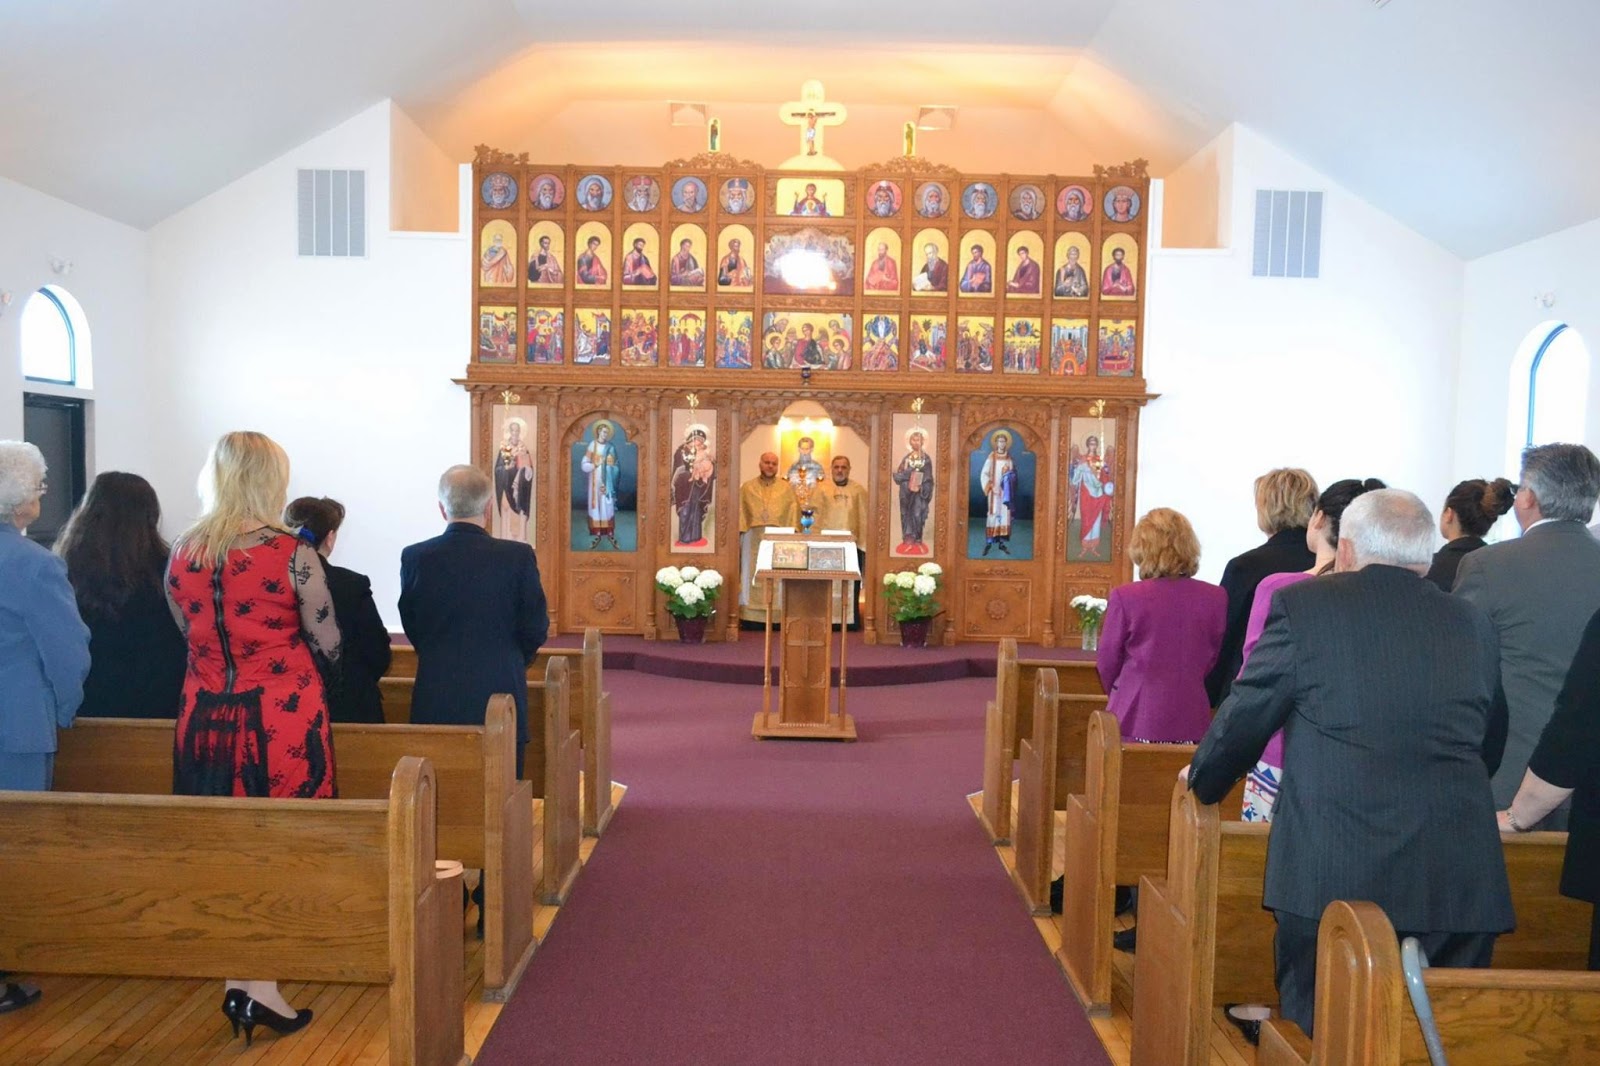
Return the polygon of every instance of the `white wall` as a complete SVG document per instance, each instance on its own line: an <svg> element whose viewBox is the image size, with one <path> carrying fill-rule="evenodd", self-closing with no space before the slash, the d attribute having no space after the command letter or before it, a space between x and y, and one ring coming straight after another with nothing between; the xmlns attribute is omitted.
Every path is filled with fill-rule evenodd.
<svg viewBox="0 0 1600 1066"><path fill-rule="evenodd" d="M1161 394L1147 409L1141 424L1138 513L1160 506L1176 507L1192 519L1203 545L1202 576L1215 581L1227 559L1263 539L1254 524L1252 480L1270 467L1305 466L1323 486L1343 477L1375 477L1419 493L1436 513L1453 480L1454 389L1462 307L1463 263L1243 126L1233 127L1231 150L1219 142L1222 188L1231 190L1229 246L1218 250L1152 249L1148 271L1145 371L1151 391ZM1259 188L1325 190L1321 279L1254 279L1250 273L1255 191ZM1150 233L1161 234L1160 195L1155 193Z"/></svg>
<svg viewBox="0 0 1600 1066"><path fill-rule="evenodd" d="M1508 439L1521 434L1525 409L1511 428L1507 401L1527 386L1521 373L1513 383L1510 370L1521 346L1535 328L1553 321L1565 322L1582 336L1591 357L1587 444L1600 447L1600 366L1592 361L1600 358L1600 219L1472 261L1466 265L1459 403L1455 412L1456 462L1452 472L1459 477L1517 476L1515 465L1508 465ZM1538 298L1547 293L1554 300L1548 308Z"/></svg>
<svg viewBox="0 0 1600 1066"><path fill-rule="evenodd" d="M451 379L464 373L470 281L465 226L450 234L393 233L390 229L391 104L384 101L159 224L150 233L150 338L164 393L151 428L162 500L181 527L198 510L193 483L211 442L230 429L259 429L283 443L293 462L291 495L329 495L346 503L349 513L334 560L371 576L379 609L395 625L400 548L442 528L434 500L437 476L448 465L469 460L468 397ZM312 167L366 169L369 253L366 259L300 259L296 253L296 169Z"/></svg>
<svg viewBox="0 0 1600 1066"><path fill-rule="evenodd" d="M89 475L114 468L149 474L151 454L146 444L151 373L146 358L147 239L144 233L0 177L0 288L14 296L10 307L0 307L0 439L18 439L23 433L23 392L44 392L90 398L89 429L90 436ZM21 370L20 324L23 307L32 294L49 283L65 289L81 304L91 332L93 391L67 389L24 381ZM70 273L58 276L51 268L52 258L72 261Z"/></svg>

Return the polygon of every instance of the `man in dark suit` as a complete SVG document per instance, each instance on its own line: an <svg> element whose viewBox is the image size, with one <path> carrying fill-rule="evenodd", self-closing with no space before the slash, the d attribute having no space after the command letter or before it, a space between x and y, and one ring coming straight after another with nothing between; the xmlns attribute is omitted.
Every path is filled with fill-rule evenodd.
<svg viewBox="0 0 1600 1066"><path fill-rule="evenodd" d="M1198 799L1216 804L1255 763L1273 732L1285 730L1284 772L1266 865L1264 902L1277 921L1275 952L1281 1012L1310 1033L1313 1020L1317 927L1324 908L1335 900L1371 900L1383 907L1400 936L1418 936L1434 965L1488 966L1496 936L1515 924L1489 781L1504 743L1505 710L1494 627L1480 610L1423 580L1432 556L1433 520L1424 503L1408 492L1381 489L1362 495L1344 512L1335 575L1278 590L1262 637L1196 753L1187 778Z"/></svg>
<svg viewBox="0 0 1600 1066"><path fill-rule="evenodd" d="M1589 619L1600 609L1600 543L1586 530L1600 493L1600 460L1582 444L1557 443L1527 448L1523 453L1520 486L1513 500L1513 512L1524 534L1520 538L1480 549L1461 560L1453 592L1486 612L1499 631L1502 678L1509 707L1509 730L1504 759L1492 782L1497 806L1506 807L1516 792L1541 733L1554 712L1555 702ZM1563 806L1538 826L1543 829L1566 829L1568 809Z"/></svg>
<svg viewBox="0 0 1600 1066"><path fill-rule="evenodd" d="M1254 486L1258 526L1269 538L1265 543L1230 560L1225 566L1220 583L1228 598L1226 625L1217 662L1206 678L1206 689L1213 708L1221 705L1241 667L1243 646L1256 588L1270 574L1310 570L1317 558L1306 542L1306 531L1318 500L1318 485L1308 472L1297 468L1278 468L1257 478Z"/></svg>
<svg viewBox="0 0 1600 1066"><path fill-rule="evenodd" d="M488 475L472 466L460 465L449 468L440 478L438 493L440 513L449 522L443 534L402 550L399 608L404 630L418 653L411 721L421 724L483 724L488 697L509 692L516 703L519 776L522 769L522 746L527 742L526 671L548 633L547 607L534 552L528 544L493 538L487 531L492 505L493 484Z"/></svg>

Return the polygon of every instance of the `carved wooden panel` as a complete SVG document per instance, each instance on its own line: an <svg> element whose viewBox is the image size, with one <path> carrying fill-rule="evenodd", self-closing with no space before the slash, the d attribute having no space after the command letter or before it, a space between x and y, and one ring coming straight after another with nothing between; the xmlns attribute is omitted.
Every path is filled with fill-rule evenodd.
<svg viewBox="0 0 1600 1066"><path fill-rule="evenodd" d="M635 632L640 624L638 604L639 584L638 575L630 568L574 568L567 571L565 606L563 626L570 630L594 626L605 632Z"/></svg>
<svg viewBox="0 0 1600 1066"><path fill-rule="evenodd" d="M1034 581L1019 569L1000 567L986 575L967 576L963 581L961 635L964 639L995 640L1008 635L1024 642L1030 641L1033 628Z"/></svg>

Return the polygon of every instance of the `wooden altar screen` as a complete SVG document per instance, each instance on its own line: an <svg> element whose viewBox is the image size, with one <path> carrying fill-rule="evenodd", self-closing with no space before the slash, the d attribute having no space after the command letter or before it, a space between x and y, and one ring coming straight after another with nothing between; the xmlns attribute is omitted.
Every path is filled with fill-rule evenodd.
<svg viewBox="0 0 1600 1066"><path fill-rule="evenodd" d="M713 639L738 639L739 519L740 444L799 400L813 401L867 444L873 461L850 476L867 488L864 627L869 642L895 637L880 596L883 574L935 561L944 569L942 639L1054 643L1078 635L1070 599L1132 578L1124 547L1133 511L1139 413L1149 398L1142 363L1148 181L1142 161L1078 177L967 174L911 156L845 173L777 171L714 152L655 168L547 165L480 147L475 163L474 276L469 366L459 383L472 394L471 454L496 476L496 533L527 539L537 550L556 628L671 637L673 627L653 580L661 566L715 567L725 578ZM911 430L922 431L933 486L920 553L899 520ZM985 500L985 479L1012 496L1009 511Z"/></svg>

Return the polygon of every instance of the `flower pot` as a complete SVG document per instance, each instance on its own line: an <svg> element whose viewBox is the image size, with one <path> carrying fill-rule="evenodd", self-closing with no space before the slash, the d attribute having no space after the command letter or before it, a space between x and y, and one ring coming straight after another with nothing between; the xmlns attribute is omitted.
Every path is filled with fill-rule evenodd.
<svg viewBox="0 0 1600 1066"><path fill-rule="evenodd" d="M899 625L901 644L905 647L925 647L932 622L932 618L924 618L901 621Z"/></svg>
<svg viewBox="0 0 1600 1066"><path fill-rule="evenodd" d="M675 617L680 642L688 644L699 644L704 643L706 631L711 618L707 617L684 618L680 617Z"/></svg>

